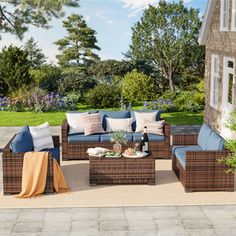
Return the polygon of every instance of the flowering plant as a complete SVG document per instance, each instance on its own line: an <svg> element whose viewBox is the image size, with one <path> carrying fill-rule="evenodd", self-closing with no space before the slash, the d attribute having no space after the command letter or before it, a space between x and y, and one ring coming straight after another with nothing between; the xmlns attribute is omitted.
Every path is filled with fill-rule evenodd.
<svg viewBox="0 0 236 236"><path fill-rule="evenodd" d="M170 99L165 99L161 98L155 101L149 102L145 102L144 105L144 110L163 110L167 112L176 111L177 109L172 100Z"/></svg>
<svg viewBox="0 0 236 236"><path fill-rule="evenodd" d="M126 144L128 140L127 141L126 134L124 131L120 130L121 131L116 131L110 134L110 141L113 143Z"/></svg>

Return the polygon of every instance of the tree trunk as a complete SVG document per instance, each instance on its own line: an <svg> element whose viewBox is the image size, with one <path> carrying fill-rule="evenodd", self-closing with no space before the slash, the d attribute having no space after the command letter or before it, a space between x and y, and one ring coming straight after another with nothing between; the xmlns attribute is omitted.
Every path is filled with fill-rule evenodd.
<svg viewBox="0 0 236 236"><path fill-rule="evenodd" d="M175 90L173 79L173 72L172 68L169 68L168 71L168 76L170 91L172 92L176 91Z"/></svg>

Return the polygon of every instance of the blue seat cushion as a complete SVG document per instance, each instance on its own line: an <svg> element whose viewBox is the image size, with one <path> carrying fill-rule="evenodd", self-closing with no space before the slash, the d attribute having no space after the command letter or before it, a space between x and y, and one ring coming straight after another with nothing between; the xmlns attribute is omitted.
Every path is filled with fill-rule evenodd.
<svg viewBox="0 0 236 236"><path fill-rule="evenodd" d="M139 112L144 112L146 113L157 112L156 119L156 121L159 121L161 118L161 114L165 111L161 110L151 110L149 111L136 111ZM131 118L133 118L132 129L132 131L135 131L136 129L136 123L134 111L132 110L131 112L130 110Z"/></svg>
<svg viewBox="0 0 236 236"><path fill-rule="evenodd" d="M69 143L78 142L100 142L100 136L99 134L89 135L85 136L84 134L70 134L72 135L68 135L68 141Z"/></svg>
<svg viewBox="0 0 236 236"><path fill-rule="evenodd" d="M110 134L109 133L107 134L101 134L100 137L100 141L103 142L110 142ZM127 138L128 142L132 142L133 140L133 138L132 133L126 133L126 140Z"/></svg>
<svg viewBox="0 0 236 236"><path fill-rule="evenodd" d="M205 123L204 123L201 128L198 135L198 144L203 150L207 150L207 142L210 135L212 131L212 129Z"/></svg>
<svg viewBox="0 0 236 236"><path fill-rule="evenodd" d="M10 145L11 150L15 153L24 152L33 151L33 147L34 148L31 134L28 132L20 132L15 136Z"/></svg>
<svg viewBox="0 0 236 236"><path fill-rule="evenodd" d="M148 134L148 137L149 141L163 141L165 140L165 136L164 135ZM140 142L143 135L144 134L139 132L137 133L132 133L133 137L133 142Z"/></svg>
<svg viewBox="0 0 236 236"><path fill-rule="evenodd" d="M55 147L53 148L49 148L43 149L40 151L44 151L52 153L53 158L59 163L60 163L60 151L59 147Z"/></svg>
<svg viewBox="0 0 236 236"><path fill-rule="evenodd" d="M186 162L186 151L200 151L203 149L198 145L194 145L192 146L174 146L172 150L174 150L174 152L173 152L181 165L185 170Z"/></svg>
<svg viewBox="0 0 236 236"><path fill-rule="evenodd" d="M224 150L224 147L225 141L221 136L216 133L217 132L212 131L208 139L207 144L206 150Z"/></svg>
<svg viewBox="0 0 236 236"><path fill-rule="evenodd" d="M102 125L105 131L107 127L106 126L106 117L118 119L130 118L131 117L130 115L130 111L108 111L103 110L99 111L99 112L101 116L102 124Z"/></svg>

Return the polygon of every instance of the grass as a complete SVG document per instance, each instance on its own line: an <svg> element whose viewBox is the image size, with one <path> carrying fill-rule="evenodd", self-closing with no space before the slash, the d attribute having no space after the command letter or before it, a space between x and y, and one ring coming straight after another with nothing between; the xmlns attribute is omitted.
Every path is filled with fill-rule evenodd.
<svg viewBox="0 0 236 236"><path fill-rule="evenodd" d="M38 125L48 121L51 126L60 126L62 122L63 119L65 119L65 112L51 112L45 113L23 112L10 112L4 111L6 112L0 112L0 126L22 126L27 124L30 125ZM203 112L195 113L191 112L176 112L174 113L166 113L162 114L162 118L165 118L170 124L175 125L187 125L202 124L203 122ZM88 110L88 107L84 106L85 107L80 107L80 111ZM133 107L134 110L137 110L141 108L140 106L136 107Z"/></svg>

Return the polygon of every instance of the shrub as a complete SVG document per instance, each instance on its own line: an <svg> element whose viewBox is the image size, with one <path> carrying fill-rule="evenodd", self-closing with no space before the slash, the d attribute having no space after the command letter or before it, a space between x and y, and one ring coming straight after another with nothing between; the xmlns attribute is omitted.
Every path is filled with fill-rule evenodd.
<svg viewBox="0 0 236 236"><path fill-rule="evenodd" d="M99 84L93 89L89 90L89 91L86 96L86 101L87 103L95 108L107 108L111 107L116 108L120 106L121 90L118 86L111 85L105 84Z"/></svg>
<svg viewBox="0 0 236 236"><path fill-rule="evenodd" d="M5 97L1 98L0 96L0 110L3 111L7 110L9 107L10 101L8 97Z"/></svg>
<svg viewBox="0 0 236 236"><path fill-rule="evenodd" d="M80 95L81 100L82 102L85 96L85 95L88 91L96 86L96 81L92 78L84 74L74 72L68 73L68 72L62 76L64 76L64 78L59 81L59 90L60 94L67 95L65 94L72 93Z"/></svg>
<svg viewBox="0 0 236 236"><path fill-rule="evenodd" d="M137 70L133 70L132 72L126 74L123 81L122 86L122 95L130 102L141 102L146 100L147 101L153 100L156 96L157 90L154 79L142 73L137 72Z"/></svg>
<svg viewBox="0 0 236 236"><path fill-rule="evenodd" d="M57 92L58 90L58 84L60 80L62 77L61 73L62 73L60 68L57 67L52 65L45 65L40 68L34 69L31 68L30 70L30 74L33 79L35 84L40 88L45 90L48 92Z"/></svg>
<svg viewBox="0 0 236 236"><path fill-rule="evenodd" d="M177 109L172 100L170 99L165 99L161 98L157 100L152 102L145 102L144 105L144 110L162 110L166 112L173 112L177 110Z"/></svg>
<svg viewBox="0 0 236 236"><path fill-rule="evenodd" d="M177 94L176 95L176 99L175 97L174 103L178 110L181 111L185 111L196 112L204 109L204 105L198 103L195 99L195 92L191 91L183 91L185 92L181 92Z"/></svg>

